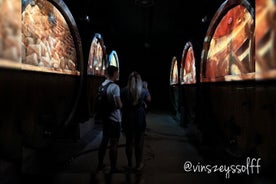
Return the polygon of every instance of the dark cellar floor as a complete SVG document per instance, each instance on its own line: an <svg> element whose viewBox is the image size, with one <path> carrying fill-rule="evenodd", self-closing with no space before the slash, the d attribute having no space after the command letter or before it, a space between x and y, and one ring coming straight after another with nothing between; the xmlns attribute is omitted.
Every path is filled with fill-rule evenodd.
<svg viewBox="0 0 276 184"><path fill-rule="evenodd" d="M121 183L142 183L147 184L176 183L191 183L195 184L206 183L218 184L223 183L233 183L240 182L257 184L262 183L269 184L274 182L270 175L263 174L263 167L258 174L256 167L251 171L245 170L239 174L236 169L236 173L224 171L214 170L208 172L203 170L188 171L183 168L189 163L193 165L193 169L208 165L214 166L233 165L246 165L246 158L232 158L223 152L219 147L215 147L205 144L208 140L200 141L198 130L194 127L189 125L185 127L179 125L169 113L159 112L149 112L147 119L148 126L147 128L144 149L144 169L140 172L135 171L131 172L127 172L123 169L127 164L124 151L125 143L125 137L121 135L118 156L118 167L122 169L122 172L109 174L109 165L108 152L106 155L106 168L103 173L96 170L97 160L97 151L102 135L101 127L94 125L90 132L79 141L65 142L56 142L55 146L44 153L45 159L47 154L52 155L54 159L46 159L41 162L31 161L34 158L26 159L23 169L23 173L20 177L10 179L11 183L15 180L17 183L64 184L79 184L110 183L114 184ZM257 162L252 156L251 160L256 166ZM30 164L35 162L37 166L34 170L34 164ZM31 151L25 148L26 153Z"/></svg>

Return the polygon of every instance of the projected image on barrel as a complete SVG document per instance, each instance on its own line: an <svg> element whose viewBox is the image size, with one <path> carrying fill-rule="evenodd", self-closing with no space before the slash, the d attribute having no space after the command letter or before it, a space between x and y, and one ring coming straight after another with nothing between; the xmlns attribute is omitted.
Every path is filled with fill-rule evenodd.
<svg viewBox="0 0 276 184"><path fill-rule="evenodd" d="M170 75L170 85L174 85L178 84L178 78L179 80L178 75L178 63L176 57L173 57L171 64Z"/></svg>
<svg viewBox="0 0 276 184"><path fill-rule="evenodd" d="M226 1L220 8L214 17L210 25L205 39L204 48L202 56L201 81L205 82L226 81L254 80L255 76L254 74L255 70L254 49L254 41L253 37L254 29L254 18L252 14L252 8L247 2L242 2L245 4L231 4L231 2Z"/></svg>
<svg viewBox="0 0 276 184"><path fill-rule="evenodd" d="M191 42L187 42L183 50L181 63L180 70L180 83L183 84L195 84L196 82L196 74L195 59L193 47Z"/></svg>
<svg viewBox="0 0 276 184"><path fill-rule="evenodd" d="M276 22L275 24L276 18L276 2L272 0L256 0L256 24L255 28L256 58L256 79L275 79L276 77Z"/></svg>
<svg viewBox="0 0 276 184"><path fill-rule="evenodd" d="M22 69L54 73L68 74L75 75L80 75L77 64L77 52L75 46L74 39L72 35L69 27L65 19L59 10L51 3L47 1L38 0L36 1L30 1L24 8L22 12L22 45L21 49L22 57Z"/></svg>
<svg viewBox="0 0 276 184"><path fill-rule="evenodd" d="M112 50L110 54L109 55L108 62L108 66L114 66L118 67L119 71L120 74L120 72L119 61L117 53L115 50ZM118 76L118 81L119 79L119 74Z"/></svg>
<svg viewBox="0 0 276 184"><path fill-rule="evenodd" d="M106 54L104 42L102 37L101 34L98 33L97 32L93 38L90 49L88 63L87 70L87 74L90 75L100 76L104 76L104 72L106 67Z"/></svg>
<svg viewBox="0 0 276 184"><path fill-rule="evenodd" d="M0 0L0 67L18 67L18 64L21 63L20 52L21 26L21 5L20 1L16 0Z"/></svg>

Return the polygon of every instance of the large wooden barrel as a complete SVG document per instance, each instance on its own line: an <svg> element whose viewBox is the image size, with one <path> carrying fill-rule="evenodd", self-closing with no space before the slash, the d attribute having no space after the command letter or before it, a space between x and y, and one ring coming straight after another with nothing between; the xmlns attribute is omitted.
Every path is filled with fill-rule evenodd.
<svg viewBox="0 0 276 184"><path fill-rule="evenodd" d="M272 165L276 162L276 144L274 140L276 139L276 123L276 81L275 83L276 76L276 26L275 21L276 9L276 5L275 1L271 0L256 0L256 25L255 29L256 59L256 82L255 98L253 112L251 117L252 121L256 122L254 128L256 131L256 137L258 141L257 149L260 154L264 158Z"/></svg>
<svg viewBox="0 0 276 184"><path fill-rule="evenodd" d="M104 39L100 33L95 33L95 34L92 40L90 48L88 61L87 68L87 96L88 112L91 117L94 116L95 110L95 100L98 89L98 88L105 78L105 70L107 66L107 58L106 47L104 43Z"/></svg>
<svg viewBox="0 0 276 184"><path fill-rule="evenodd" d="M179 67L177 58L174 56L172 59L171 63L170 74L170 90L171 106L171 110L174 116L178 115L179 111Z"/></svg>
<svg viewBox="0 0 276 184"><path fill-rule="evenodd" d="M0 60L0 84L3 90L0 91L1 103L0 115L1 121L1 146L3 146L6 154L13 153L18 153L14 149L22 149L20 145L13 147L13 142L20 142L29 147L38 148L46 146L54 138L65 137L67 127L75 124L73 120L82 89L83 73L83 64L82 47L77 27L73 17L64 2L60 0L38 0L22 1L23 5L18 1L13 2L5 0L5 3L10 2L15 4L6 8L19 6L18 10L22 7L22 11L17 11L13 17L18 24L8 24L13 26L10 28L5 27L6 32L21 34L17 39L17 46L14 51L8 51L13 54L8 57L3 57ZM71 138L78 136L78 130L76 130L67 135ZM11 43L10 37L4 37L7 43ZM17 59L14 54L17 54ZM5 12L11 12L10 10Z"/></svg>
<svg viewBox="0 0 276 184"><path fill-rule="evenodd" d="M187 42L184 47L181 60L180 67L180 102L181 120L181 124L185 126L190 123L194 123L195 119L196 98L197 94L196 79L196 64L193 46L191 42Z"/></svg>
<svg viewBox="0 0 276 184"><path fill-rule="evenodd" d="M233 156L240 156L255 148L254 135L251 118L252 109L254 101L255 83L254 36L254 8L245 0L226 0L219 8L211 21L205 38L201 57L200 78L201 83L200 88L199 104L200 110L198 117L200 119L201 127L204 127L205 131L209 135L209 140L216 144L221 143L226 151Z"/></svg>
<svg viewBox="0 0 276 184"><path fill-rule="evenodd" d="M0 113L0 162L2 169L9 168L12 163L19 163L22 153L22 142L20 130L20 117L18 117L20 113L21 108L16 107L18 103L18 100L15 87L19 84L9 79L17 77L16 74L10 73L6 71L8 67L15 68L14 63L18 63L20 60L20 44L21 32L20 28L21 22L20 9L21 11L21 5L20 1L14 0L2 0L0 3L0 84L1 88L0 93L1 102ZM13 95L9 94L11 93L10 86L14 86ZM7 163L7 159L11 163Z"/></svg>

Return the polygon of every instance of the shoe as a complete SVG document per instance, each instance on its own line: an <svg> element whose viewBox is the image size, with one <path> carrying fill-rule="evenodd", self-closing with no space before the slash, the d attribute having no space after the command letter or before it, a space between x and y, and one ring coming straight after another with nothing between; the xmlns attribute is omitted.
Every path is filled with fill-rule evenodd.
<svg viewBox="0 0 276 184"><path fill-rule="evenodd" d="M136 167L137 172L138 171L142 171L144 167L144 164L142 163L140 164L138 164L140 165Z"/></svg>

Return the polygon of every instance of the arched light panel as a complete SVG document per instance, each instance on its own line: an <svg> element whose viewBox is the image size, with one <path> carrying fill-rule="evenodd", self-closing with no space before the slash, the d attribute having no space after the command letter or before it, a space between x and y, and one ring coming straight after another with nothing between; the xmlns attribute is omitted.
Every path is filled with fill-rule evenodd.
<svg viewBox="0 0 276 184"><path fill-rule="evenodd" d="M224 2L217 11L210 24L204 42L201 61L201 69L200 78L201 82L233 81L247 80L251 80L255 78L254 41L254 29L255 25L254 20L254 10L248 2L244 0L230 0Z"/></svg>
<svg viewBox="0 0 276 184"><path fill-rule="evenodd" d="M174 56L172 59L171 63L170 76L170 85L175 85L179 83L179 77L178 66L178 62L176 57Z"/></svg>
<svg viewBox="0 0 276 184"><path fill-rule="evenodd" d="M196 82L196 74L195 57L193 47L191 42L187 42L183 50L181 62L180 69L180 83L183 84L195 84Z"/></svg>

